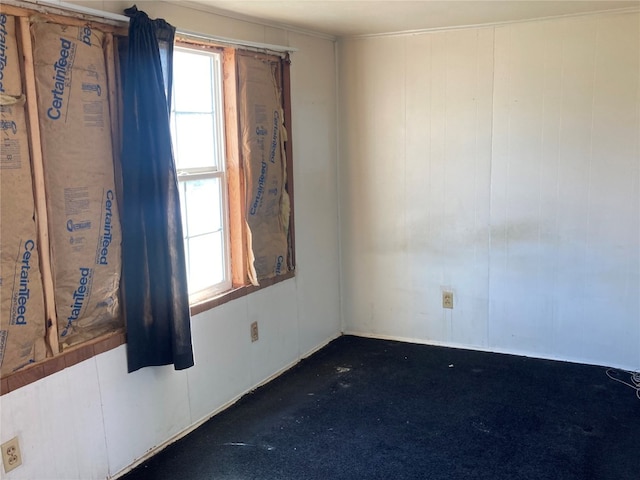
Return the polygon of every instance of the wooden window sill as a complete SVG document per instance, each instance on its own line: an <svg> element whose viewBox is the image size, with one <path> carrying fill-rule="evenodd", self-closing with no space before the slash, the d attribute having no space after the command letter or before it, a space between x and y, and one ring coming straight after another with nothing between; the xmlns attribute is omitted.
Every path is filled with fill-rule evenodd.
<svg viewBox="0 0 640 480"><path fill-rule="evenodd" d="M272 278L261 280L260 286L248 285L233 288L216 296L201 301L193 304L190 307L191 316L193 316L211 309L235 299L238 299L251 293L262 289L291 278L295 278L295 270L293 270Z"/></svg>
<svg viewBox="0 0 640 480"><path fill-rule="evenodd" d="M124 331L117 331L79 345L72 347L66 351L54 357L48 358L7 376L0 380L0 395L3 395L65 369L90 358L115 348L126 343L126 336ZM254 292L291 278L295 278L295 271L291 271L270 279L262 280L260 286L247 285L235 288L216 296L192 305L190 309L192 316L211 309L235 299L240 298Z"/></svg>
<svg viewBox="0 0 640 480"><path fill-rule="evenodd" d="M115 348L125 343L125 335L124 331L117 331L73 347L62 353L54 357L49 358L2 378L0 382L0 396L22 387L88 359L99 354Z"/></svg>

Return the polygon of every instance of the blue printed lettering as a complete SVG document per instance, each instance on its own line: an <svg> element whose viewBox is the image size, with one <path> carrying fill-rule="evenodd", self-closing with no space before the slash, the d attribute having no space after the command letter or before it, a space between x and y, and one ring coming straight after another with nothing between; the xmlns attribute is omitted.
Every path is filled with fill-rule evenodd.
<svg viewBox="0 0 640 480"><path fill-rule="evenodd" d="M72 67L72 63L68 60L70 57L70 50L76 45L65 38L60 38L61 46L60 57L53 66L55 75L52 77L54 80L54 89L50 91L53 95L51 105L47 110L47 116L52 120L58 120L61 116L61 110L64 104L64 95L69 73Z"/></svg>
<svg viewBox="0 0 640 480"><path fill-rule="evenodd" d="M1 120L0 123L0 130L5 131L9 130L15 135L17 132L17 125L15 121Z"/></svg>
<svg viewBox="0 0 640 480"><path fill-rule="evenodd" d="M256 196L251 206L250 211L250 215L256 215L259 206L264 192L264 187L266 179L267 171L267 167L268 169L267 163L263 161L261 164L261 174L258 180L258 186Z"/></svg>
<svg viewBox="0 0 640 480"><path fill-rule="evenodd" d="M112 190L108 190L106 194L104 222L103 229L103 233L99 247L98 264L103 265L108 265L108 253L109 247L112 241L112 210L114 199L114 193Z"/></svg>
<svg viewBox="0 0 640 480"><path fill-rule="evenodd" d="M14 294L14 303L18 305L13 309L16 315L11 324L16 325L28 325L25 316L27 312L27 305L30 297L29 280L29 275L31 266L30 262L35 245L34 241L30 239L24 243L24 250L22 254L22 258L20 270L18 291Z"/></svg>
<svg viewBox="0 0 640 480"><path fill-rule="evenodd" d="M5 93L4 80L4 70L7 64L7 51L6 40L7 32L6 28L7 18L6 14L0 14L0 93Z"/></svg>
<svg viewBox="0 0 640 480"><path fill-rule="evenodd" d="M271 163L275 163L276 148L278 145L279 121L279 111L275 109L274 113L273 126L273 131L269 158Z"/></svg>
<svg viewBox="0 0 640 480"><path fill-rule="evenodd" d="M80 32L80 33L79 37L82 42L83 43L89 46L91 46L91 37L92 33L91 26L89 25L85 25Z"/></svg>
<svg viewBox="0 0 640 480"><path fill-rule="evenodd" d="M67 323L62 332L60 336L64 337L68 334L70 329L72 328L73 322L77 321L81 314L88 291L88 285L92 275L92 269L84 267L79 267L80 277L78 282L78 286L72 296L71 312L67 319Z"/></svg>

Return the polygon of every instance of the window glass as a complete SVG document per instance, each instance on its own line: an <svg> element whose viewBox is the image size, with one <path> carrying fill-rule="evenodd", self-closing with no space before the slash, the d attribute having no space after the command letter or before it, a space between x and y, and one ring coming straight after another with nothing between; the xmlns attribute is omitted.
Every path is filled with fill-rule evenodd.
<svg viewBox="0 0 640 480"><path fill-rule="evenodd" d="M182 112L203 112L212 113L214 95L211 87L212 83L212 61L210 55L201 54L192 52L185 53L184 50L177 51L174 55L174 64L173 81L182 87L175 89L174 95L175 109ZM189 88L181 88L185 85L189 85Z"/></svg>
<svg viewBox="0 0 640 480"><path fill-rule="evenodd" d="M209 234L188 238L189 262L189 272L190 290L195 292L200 291L212 285L223 282L224 278L223 274L225 265L223 256L224 254L222 238L222 231Z"/></svg>
<svg viewBox="0 0 640 480"><path fill-rule="evenodd" d="M191 294L206 290L215 293L231 288L228 237L228 201L226 189L226 174L224 166L224 132L223 128L220 55L216 53L205 53L176 47L174 55L174 73L171 129L179 186L189 290Z"/></svg>
<svg viewBox="0 0 640 480"><path fill-rule="evenodd" d="M185 201L187 208L187 221L189 236L194 236L215 231L222 230L221 207L221 199L220 178L208 178L206 179L187 181L185 182L186 194Z"/></svg>

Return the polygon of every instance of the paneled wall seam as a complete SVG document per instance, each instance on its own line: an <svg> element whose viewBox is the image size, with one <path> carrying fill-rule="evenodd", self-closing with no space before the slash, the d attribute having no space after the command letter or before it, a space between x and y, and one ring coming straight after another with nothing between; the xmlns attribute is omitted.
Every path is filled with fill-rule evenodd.
<svg viewBox="0 0 640 480"><path fill-rule="evenodd" d="M333 40L335 80L335 101L336 123L335 121L336 137L335 159L336 161L336 182L337 192L336 216L338 224L337 232L338 250L338 310L341 333L344 333L346 326L343 301L343 285L344 281L343 274L343 253L342 230L342 217L341 213L342 197L341 179L342 159L341 149L342 141L342 131L341 133L342 118L340 96L340 76L341 72L340 65L340 55L339 40Z"/></svg>
<svg viewBox="0 0 640 480"><path fill-rule="evenodd" d="M491 298L490 298L492 274L491 273L493 245L492 213L493 209L493 180L494 137L495 107L496 84L495 80L496 64L496 27L492 27L492 68L491 91L491 103L490 107L491 113L489 164L489 183L488 230L488 250L487 273L487 297L486 310L487 320L485 329L486 339L486 347L492 348L491 327L491 323L489 320L491 317Z"/></svg>
<svg viewBox="0 0 640 480"><path fill-rule="evenodd" d="M102 384L100 376L100 371L97 360L91 359L95 367L96 376L97 382L98 393L100 400L100 417L102 424L102 438L104 442L105 447L106 461L106 465L107 471L110 477L114 475L114 473L111 468L109 450L109 446L107 438L107 427L105 419L104 404L103 394L102 389Z"/></svg>

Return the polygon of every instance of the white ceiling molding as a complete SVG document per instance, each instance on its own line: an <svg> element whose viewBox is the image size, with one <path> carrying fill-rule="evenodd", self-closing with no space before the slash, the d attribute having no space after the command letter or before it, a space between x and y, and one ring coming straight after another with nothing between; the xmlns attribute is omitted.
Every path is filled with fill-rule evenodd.
<svg viewBox="0 0 640 480"><path fill-rule="evenodd" d="M207 0L170 1L235 19L306 33L324 34L334 38L373 35L431 31L442 29L503 24L616 10L639 8L639 0L427 0Z"/></svg>
<svg viewBox="0 0 640 480"><path fill-rule="evenodd" d="M58 0L2 0L2 3L18 7L30 9L41 13L64 14L72 13L74 17L90 21L101 21L106 24L117 26L126 26L129 22L129 18L123 15L113 13L87 7Z"/></svg>
<svg viewBox="0 0 640 480"><path fill-rule="evenodd" d="M477 28L488 28L521 23L556 20L597 15L610 15L624 13L632 13L640 11L640 7L635 7L596 11L590 12L578 13L526 19L468 25L464 25L444 27L429 28L405 31L394 32L373 34L368 34L352 35L341 37L347 39L382 37L397 36L406 36L443 31Z"/></svg>
<svg viewBox="0 0 640 480"><path fill-rule="evenodd" d="M160 0L166 3L180 4L180 6L232 19L263 26L285 30L296 33L317 37L332 41L334 41L338 38L334 35L310 29L301 28L294 25L267 20L255 16L247 15L224 9L211 5L207 2L187 0Z"/></svg>

